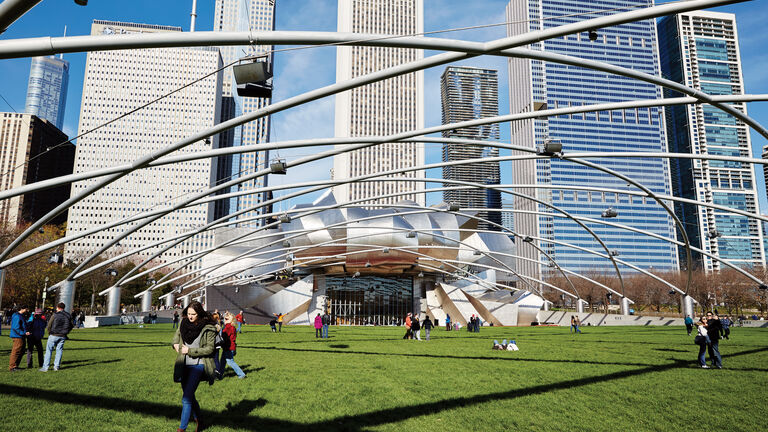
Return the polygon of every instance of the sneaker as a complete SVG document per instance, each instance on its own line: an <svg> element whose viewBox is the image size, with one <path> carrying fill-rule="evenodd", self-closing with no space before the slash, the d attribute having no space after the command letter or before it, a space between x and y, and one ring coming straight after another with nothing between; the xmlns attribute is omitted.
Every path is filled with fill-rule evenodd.
<svg viewBox="0 0 768 432"><path fill-rule="evenodd" d="M244 379L248 376L246 375L242 375L244 376L238 376L238 379Z"/></svg>
<svg viewBox="0 0 768 432"><path fill-rule="evenodd" d="M52 369L55 371L59 371L59 368L55 367Z"/></svg>
<svg viewBox="0 0 768 432"><path fill-rule="evenodd" d="M19 372L22 370L19 368L14 368L9 370L11 372Z"/></svg>
<svg viewBox="0 0 768 432"><path fill-rule="evenodd" d="M39 369L39 372L48 372L48 369L46 368L43 368Z"/></svg>
<svg viewBox="0 0 768 432"><path fill-rule="evenodd" d="M701 368L705 369L709 369L710 367L706 365L702 365L704 366L701 366Z"/></svg>

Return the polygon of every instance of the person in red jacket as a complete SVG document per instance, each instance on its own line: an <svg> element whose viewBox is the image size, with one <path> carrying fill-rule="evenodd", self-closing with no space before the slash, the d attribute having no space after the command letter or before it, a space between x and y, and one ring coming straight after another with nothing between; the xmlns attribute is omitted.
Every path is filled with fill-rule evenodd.
<svg viewBox="0 0 768 432"><path fill-rule="evenodd" d="M235 316L235 317L237 324L237 331L238 333L242 333L242 326L245 322L245 321L242 309L240 313Z"/></svg>
<svg viewBox="0 0 768 432"><path fill-rule="evenodd" d="M222 346L221 365L222 363L222 374L225 367L224 364L230 366L235 372L239 379L245 379L246 375L233 359L236 354L236 344L237 332L232 323L236 321L234 315L227 311L224 315L224 319L225 325L222 331L222 335L224 339Z"/></svg>

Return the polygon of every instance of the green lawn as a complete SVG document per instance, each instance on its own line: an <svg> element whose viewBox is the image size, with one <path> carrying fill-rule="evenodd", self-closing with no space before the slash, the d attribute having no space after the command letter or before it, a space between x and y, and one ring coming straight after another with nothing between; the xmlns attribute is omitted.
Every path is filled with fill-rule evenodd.
<svg viewBox="0 0 768 432"><path fill-rule="evenodd" d="M311 328L286 326L281 334L272 334L267 326L251 326L239 337L237 361L249 376L239 381L229 369L226 378L211 387L203 383L196 394L213 431L371 430L452 431L551 430L768 431L768 329L734 329L731 340L720 343L725 370L701 370L695 364L697 348L681 327L585 327L584 334L573 337L565 327L485 328L478 334L435 330L432 342L402 341L402 328L332 327L329 341L317 341ZM144 327L126 326L75 330L66 344L61 372L38 373L37 368L14 374L6 372L10 345L6 326L0 344L4 368L0 373L0 430L61 431L173 431L179 424L181 388L171 380L175 354L170 347L172 332L169 324ZM492 339L516 338L519 352L491 351Z"/></svg>

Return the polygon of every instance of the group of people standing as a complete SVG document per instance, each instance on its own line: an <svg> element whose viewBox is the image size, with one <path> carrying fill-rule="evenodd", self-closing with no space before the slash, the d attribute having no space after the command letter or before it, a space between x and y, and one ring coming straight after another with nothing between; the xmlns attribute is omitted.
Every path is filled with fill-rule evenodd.
<svg viewBox="0 0 768 432"><path fill-rule="evenodd" d="M470 318L467 325L469 333L470 332L479 332L479 329L481 325L481 322L480 317L473 314Z"/></svg>
<svg viewBox="0 0 768 432"><path fill-rule="evenodd" d="M719 340L723 337L729 340L731 320L726 316L721 320L715 312L707 312L706 316L701 317L697 325L697 333L694 339L694 343L699 345L698 361L701 368L710 368L706 362L705 353L708 353L712 367L722 369L722 359L719 350ZM689 336L691 334L692 324L692 320L688 315L685 321Z"/></svg>
<svg viewBox="0 0 768 432"><path fill-rule="evenodd" d="M431 320L427 317L421 322L418 316L411 313L408 313L405 319L406 332L402 339L412 339L421 340L421 329L423 328L425 332L425 340L429 342L431 330L434 326Z"/></svg>
<svg viewBox="0 0 768 432"><path fill-rule="evenodd" d="M67 340L67 336L74 326L73 320L70 314L66 312L64 303L58 303L56 312L47 320L41 309L36 309L32 314L26 306L21 307L12 315L11 322L10 337L12 341L12 348L9 363L9 372L20 372L20 366L25 348L27 355L27 369L32 368L33 351L37 350L38 364L41 372L48 371L53 350L56 349L53 369L57 372L60 368L64 342ZM42 340L47 329L49 334L44 355L43 353Z"/></svg>
<svg viewBox="0 0 768 432"><path fill-rule="evenodd" d="M331 323L331 318L327 311L321 316L318 312L314 320L314 327L316 331L316 338L328 339L328 330Z"/></svg>

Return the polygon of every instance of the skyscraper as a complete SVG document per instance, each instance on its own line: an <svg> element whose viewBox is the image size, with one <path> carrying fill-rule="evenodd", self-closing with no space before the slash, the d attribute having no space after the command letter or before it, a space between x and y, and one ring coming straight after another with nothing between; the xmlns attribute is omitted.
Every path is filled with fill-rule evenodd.
<svg viewBox="0 0 768 432"><path fill-rule="evenodd" d="M703 11L695 11L664 18L659 24L659 38L661 42L661 61L663 74L673 80L709 94L723 95L744 93L736 22L733 14ZM675 209L679 218L683 221L692 244L718 257L742 266L763 265L765 258L763 248L763 233L759 221L725 211L691 205L676 204ZM712 106L706 105L675 106L667 109L667 126L669 133L670 151L705 155L752 156L752 150L748 127L735 118ZM757 213L758 204L754 167L750 164L726 161L675 160L672 166L674 192L676 196L725 206L752 213ZM723 268L717 260L697 254L697 263L708 271ZM746 104L735 102L732 106L746 113ZM674 97L680 94L666 90L665 96Z"/></svg>
<svg viewBox="0 0 768 432"><path fill-rule="evenodd" d="M30 114L0 113L0 189L5 190L72 173L75 149L73 145L66 144L68 137L49 121ZM0 201L0 221L11 226L24 222L32 222L36 221L60 204L69 198L70 185L63 185L57 187L38 191ZM53 224L63 223L66 219L66 211L52 220Z"/></svg>
<svg viewBox="0 0 768 432"><path fill-rule="evenodd" d="M275 24L275 0L216 0L213 31L273 31ZM239 97L234 89L232 69L228 68L223 74L221 122L235 117L253 112L271 104L271 98ZM220 134L221 147L242 146L270 142L270 117L266 116ZM268 166L269 158L269 151L236 155L233 157L219 158L219 178L226 178L231 176L235 178L251 174ZM217 203L217 218L238 210L251 207L265 200L264 193L244 195L234 199ZM273 46L223 46L219 48L225 65L245 56L269 53ZM242 183L239 187L242 191L264 187L268 182L268 176ZM239 216L240 219L252 217L269 211L262 209ZM248 225L260 225L261 221L252 221ZM274 55L269 54L270 62Z"/></svg>
<svg viewBox="0 0 768 432"><path fill-rule="evenodd" d="M467 67L449 66L444 72L441 78L442 124L448 124L494 116L498 116L498 74L496 70ZM500 175L499 162L480 162L471 164L443 167L443 179L456 180L489 184L499 184ZM443 201L451 203L458 203L461 208L501 208L501 196L499 190L476 189L443 191ZM498 148L470 145L445 143L443 147L443 162L499 156ZM446 131L442 133L443 137L477 140L499 140L498 123ZM476 216L501 225L501 212L480 211ZM485 222L479 222L477 228L497 230L499 228Z"/></svg>
<svg viewBox="0 0 768 432"><path fill-rule="evenodd" d="M563 209L577 217L600 218L603 210L612 207L619 216L610 220L672 239L676 238L672 217L652 199L621 192L639 192L620 179L588 167L555 158L512 162L513 180L518 184L533 184L543 187L517 190ZM666 139L661 108L640 108L557 116L512 123L511 128L512 144L534 149L548 139L561 141L564 152L589 151L620 152L666 152ZM612 102L661 98L661 88L632 79L592 70L536 60L510 59L509 64L511 113L533 111L545 104L549 109ZM591 39L588 31L531 44L531 49L598 60L659 76L655 20L646 20L599 29ZM613 272L612 263L606 259L562 244L567 243L604 254L605 250L586 230L560 213L526 199L515 197L515 206L518 210L548 214L519 213L515 215L515 227L519 234L545 238L539 245L565 268L581 272ZM508 35L515 35L613 14L616 8L630 8L653 5L653 0L620 0L609 2L574 0L543 0L536 2L510 1L507 8ZM643 234L594 223L587 223L620 258L641 268L660 270L673 270L679 268L675 247L664 241ZM639 181L656 193L669 195L671 191L669 165L665 159L641 158L592 160ZM545 260L532 245L518 242L518 254L540 262ZM518 268L527 276L541 275L541 265L520 260ZM606 188L612 191L578 189L583 187Z"/></svg>
<svg viewBox="0 0 768 432"><path fill-rule="evenodd" d="M363 86L336 95L335 108L335 137L355 137L388 135L424 127L423 73L419 71ZM371 34L405 35L423 32L423 0L338 0L338 31ZM334 157L333 178L339 180L377 172L424 165L424 144L409 142L381 144ZM337 51L337 83L423 58L422 50L356 46L338 46ZM341 185L334 188L335 195L340 202L356 200L388 194L398 194L397 196L365 203L394 203L403 199L412 199L424 205L423 182L376 181ZM413 171L397 176L408 178L424 178L424 172Z"/></svg>
<svg viewBox="0 0 768 432"><path fill-rule="evenodd" d="M59 130L63 130L63 123L67 94L69 71L69 63L61 58L47 57L32 57L25 108L25 112L46 119L56 126Z"/></svg>
<svg viewBox="0 0 768 432"><path fill-rule="evenodd" d="M213 74L120 120L95 130L99 126L133 109L205 76L221 67L221 58L217 48L164 48L90 52L87 57L78 134L91 131L79 138L76 148L75 173L128 163L196 133L207 129L219 122L220 109L221 73ZM84 199L70 209L66 235L77 234L103 224L171 204L192 194L206 190L216 179L216 162L205 159L141 170L125 176ZM122 240L120 245L133 250L171 236L189 231L212 219L213 204L200 204L189 207L160 219ZM92 23L92 35L122 34L136 32L181 32L181 27L114 22L97 20ZM95 251L127 227L121 226L67 244L66 257L76 262L85 255ZM191 254L205 247L207 239L196 237L178 245L162 257L162 261ZM173 154L180 154L199 152L218 147L219 136L195 143ZM98 180L94 179L73 184L72 193L77 194ZM156 249L148 249L143 253L152 254Z"/></svg>

